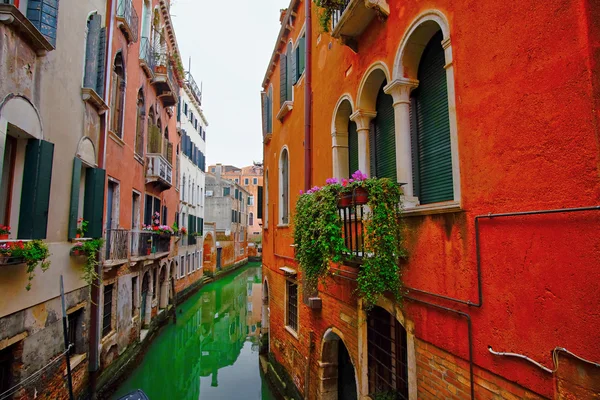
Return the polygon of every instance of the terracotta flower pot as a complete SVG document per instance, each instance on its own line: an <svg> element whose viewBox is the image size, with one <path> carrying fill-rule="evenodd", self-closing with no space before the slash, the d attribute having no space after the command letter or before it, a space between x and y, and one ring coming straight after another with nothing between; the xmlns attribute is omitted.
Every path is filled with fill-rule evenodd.
<svg viewBox="0 0 600 400"><path fill-rule="evenodd" d="M72 249L71 251L71 255L74 256L81 256L86 254L80 249Z"/></svg>
<svg viewBox="0 0 600 400"><path fill-rule="evenodd" d="M8 240L9 238L9 234L7 233L5 234L0 234L0 240Z"/></svg>
<svg viewBox="0 0 600 400"><path fill-rule="evenodd" d="M350 206L352 202L352 193L350 192L343 192L339 194L337 206L338 204L338 208L344 208Z"/></svg>
<svg viewBox="0 0 600 400"><path fill-rule="evenodd" d="M354 204L358 205L362 205L367 203L368 201L368 193L366 189L361 187L357 187L354 191L354 196L353 198Z"/></svg>

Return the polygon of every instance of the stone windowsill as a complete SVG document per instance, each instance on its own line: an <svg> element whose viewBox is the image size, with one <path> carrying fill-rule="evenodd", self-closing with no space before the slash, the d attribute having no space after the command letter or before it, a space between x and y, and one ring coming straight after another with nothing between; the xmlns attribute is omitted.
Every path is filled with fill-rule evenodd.
<svg viewBox="0 0 600 400"><path fill-rule="evenodd" d="M416 216L435 214L450 213L459 212L463 211L460 202L452 201L447 202L437 203L425 205L419 205L406 208L403 211L403 215L407 217Z"/></svg>
<svg viewBox="0 0 600 400"><path fill-rule="evenodd" d="M14 30L30 44L31 48L35 51L38 56L43 56L49 51L54 50L54 47L31 22L16 6L7 4L0 4L0 23L12 26Z"/></svg>
<svg viewBox="0 0 600 400"><path fill-rule="evenodd" d="M298 333L292 329L292 328L287 325L286 324L285 329L286 331L291 334L294 338L298 340L299 338Z"/></svg>
<svg viewBox="0 0 600 400"><path fill-rule="evenodd" d="M293 107L293 101L285 101L281 107L277 115L276 116L277 119L281 121L288 113L292 111Z"/></svg>
<svg viewBox="0 0 600 400"><path fill-rule="evenodd" d="M85 353L83 354L77 354L70 357L70 367L71 371L72 371L84 361L86 360L87 356ZM65 367L63 376L64 375L65 377L67 374L67 370Z"/></svg>
<svg viewBox="0 0 600 400"><path fill-rule="evenodd" d="M109 108L102 98L94 89L90 88L83 87L81 91L83 101L88 103L97 109L99 115L103 115Z"/></svg>
<svg viewBox="0 0 600 400"><path fill-rule="evenodd" d="M118 145L122 147L126 146L125 145L125 143L122 138L119 137L116 133L111 130L109 130L109 137Z"/></svg>

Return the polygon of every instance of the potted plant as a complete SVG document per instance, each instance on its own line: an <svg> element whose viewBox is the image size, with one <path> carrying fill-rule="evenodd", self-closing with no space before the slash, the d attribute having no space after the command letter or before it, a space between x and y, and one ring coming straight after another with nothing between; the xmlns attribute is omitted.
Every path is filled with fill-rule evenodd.
<svg viewBox="0 0 600 400"><path fill-rule="evenodd" d="M0 244L0 257L5 259L5 264L12 263L24 263L27 265L28 279L26 290L31 290L31 282L35 275L35 270L39 265L44 272L49 268L50 264L47 260L50 255L47 244L40 240L26 241L28 242L18 241Z"/></svg>
<svg viewBox="0 0 600 400"><path fill-rule="evenodd" d="M85 237L85 233L87 232L88 226L88 221L84 220L83 218L79 218L78 221L78 226L76 232L76 238L81 238Z"/></svg>
<svg viewBox="0 0 600 400"><path fill-rule="evenodd" d="M320 8L320 12L318 14L319 20L319 24L323 32L329 32L331 23L331 19L334 13L339 10L344 6L345 2L344 0L313 0L314 3Z"/></svg>
<svg viewBox="0 0 600 400"><path fill-rule="evenodd" d="M368 201L368 192L365 186L365 182L368 178L366 174L364 174L358 169L352 176L351 182L353 187L354 187L352 195L352 200L355 205L365 205Z"/></svg>
<svg viewBox="0 0 600 400"><path fill-rule="evenodd" d="M83 248L83 242L76 242L73 246L70 251L70 255L73 256L80 256L85 255Z"/></svg>
<svg viewBox="0 0 600 400"><path fill-rule="evenodd" d="M0 225L0 240L7 240L9 237L11 228L10 226Z"/></svg>
<svg viewBox="0 0 600 400"><path fill-rule="evenodd" d="M181 227L179 231L181 235L187 235L188 233L188 232L187 228L183 227Z"/></svg>
<svg viewBox="0 0 600 400"><path fill-rule="evenodd" d="M82 279L88 284L92 284L99 276L96 272L96 267L98 264L98 253L102 248L104 244L104 239L95 239L82 242L76 242L69 253L73 256L80 256L85 257L85 262L83 268L83 272Z"/></svg>

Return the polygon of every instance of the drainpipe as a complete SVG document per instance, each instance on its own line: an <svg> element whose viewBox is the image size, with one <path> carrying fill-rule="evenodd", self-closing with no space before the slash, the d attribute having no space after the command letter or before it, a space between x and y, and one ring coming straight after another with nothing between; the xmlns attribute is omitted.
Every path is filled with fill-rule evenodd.
<svg viewBox="0 0 600 400"><path fill-rule="evenodd" d="M306 67L305 94L304 114L305 124L305 133L304 137L305 155L304 159L305 163L304 177L305 177L304 187L305 191L309 190L312 185L312 155L311 142L312 120L312 35L312 17L311 12L312 4L312 0L305 0L305 11L306 15L305 32L306 39L305 60Z"/></svg>
<svg viewBox="0 0 600 400"><path fill-rule="evenodd" d="M91 286L89 351L89 386L91 399L96 399L97 395L96 390L99 368L100 320L99 310L100 296L100 279L96 279ZM112 58L113 28L113 19L116 14L116 2L113 0L108 0L106 11L106 27L108 35L106 57L105 64L104 101L108 104L109 99L110 69L110 61ZM106 165L106 152L110 111L106 111L103 116L104 125L100 142L98 167L105 169ZM98 262L95 269L99 277L102 273L102 267ZM99 253L95 256L99 258Z"/></svg>

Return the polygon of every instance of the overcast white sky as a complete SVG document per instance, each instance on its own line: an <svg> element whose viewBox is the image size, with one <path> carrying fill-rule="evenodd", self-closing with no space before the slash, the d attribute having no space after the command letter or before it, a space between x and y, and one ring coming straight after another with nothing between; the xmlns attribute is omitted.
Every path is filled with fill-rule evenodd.
<svg viewBox="0 0 600 400"><path fill-rule="evenodd" d="M207 131L207 165L217 163L230 164L242 167L262 159L262 131L260 95L261 85L280 29L279 19L280 9L287 7L290 0L173 0L171 12L179 47L186 71L190 55L192 57L191 72L198 85L203 82L203 111L209 123Z"/></svg>

